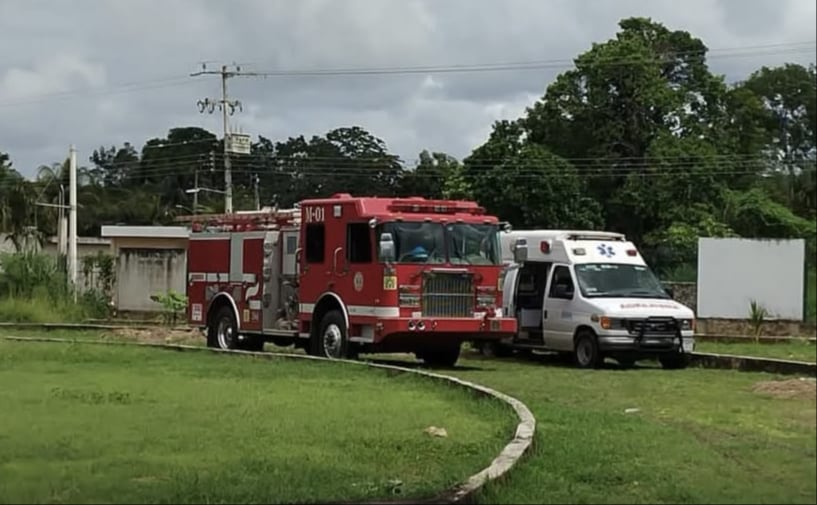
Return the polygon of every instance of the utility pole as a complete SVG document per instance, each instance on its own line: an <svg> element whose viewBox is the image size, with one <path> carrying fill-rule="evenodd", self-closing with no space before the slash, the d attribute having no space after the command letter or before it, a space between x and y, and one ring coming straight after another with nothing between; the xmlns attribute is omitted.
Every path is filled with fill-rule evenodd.
<svg viewBox="0 0 817 505"><path fill-rule="evenodd" d="M261 210L260 197L260 179L258 174L254 174L253 179L254 190L255 202L255 206L256 210Z"/></svg>
<svg viewBox="0 0 817 505"><path fill-rule="evenodd" d="M70 277L75 303L77 300L78 263L77 250L77 168L76 149L72 144L69 151L69 232L69 253Z"/></svg>
<svg viewBox="0 0 817 505"><path fill-rule="evenodd" d="M198 196L199 192L195 191L193 198L193 215L197 214L198 204ZM199 171L197 167L194 174L194 188L198 191L199 185L199 179L198 177Z"/></svg>
<svg viewBox="0 0 817 505"><path fill-rule="evenodd" d="M241 102L237 100L232 101L228 100L227 87L227 79L237 75L242 75L240 67L236 66L234 70L228 70L227 66L223 65L219 71L208 71L204 64L202 70L198 72L190 74L191 76L208 75L217 74L221 76L222 84L222 96L220 100L216 100L207 98L203 100L199 100L197 104L201 113L208 111L211 115L217 106L222 112L222 118L224 137L224 167L225 171L224 175L225 191L225 213L233 213L232 196L232 182L231 165L229 143L228 110L229 108L229 115L233 115L236 109L243 110Z"/></svg>

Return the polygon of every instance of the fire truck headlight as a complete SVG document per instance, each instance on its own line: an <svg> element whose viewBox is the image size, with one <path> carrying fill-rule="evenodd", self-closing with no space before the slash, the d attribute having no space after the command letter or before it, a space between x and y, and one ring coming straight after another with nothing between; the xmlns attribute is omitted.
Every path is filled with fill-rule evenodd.
<svg viewBox="0 0 817 505"><path fill-rule="evenodd" d="M495 295L491 294L478 294L477 297L477 306L481 308L486 308L496 304L496 299Z"/></svg>
<svg viewBox="0 0 817 505"><path fill-rule="evenodd" d="M420 295L412 293L399 293L399 305L409 307L420 307Z"/></svg>

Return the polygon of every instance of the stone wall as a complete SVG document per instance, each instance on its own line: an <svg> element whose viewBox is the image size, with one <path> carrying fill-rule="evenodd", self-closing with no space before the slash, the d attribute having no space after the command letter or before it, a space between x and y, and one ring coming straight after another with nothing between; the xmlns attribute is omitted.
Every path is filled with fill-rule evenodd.
<svg viewBox="0 0 817 505"><path fill-rule="evenodd" d="M696 333L708 335L739 336L749 336L754 334L754 330L748 320L738 319L699 319L696 324ZM805 322L781 320L768 320L762 324L761 335L774 336L814 337L817 327L813 322ZM674 289L673 298L680 303L689 307L694 311L697 311L697 284L693 282L664 282L665 287Z"/></svg>
<svg viewBox="0 0 817 505"><path fill-rule="evenodd" d="M697 310L697 284L693 282L667 282L663 283L665 287L674 289L673 297L675 300L695 311Z"/></svg>

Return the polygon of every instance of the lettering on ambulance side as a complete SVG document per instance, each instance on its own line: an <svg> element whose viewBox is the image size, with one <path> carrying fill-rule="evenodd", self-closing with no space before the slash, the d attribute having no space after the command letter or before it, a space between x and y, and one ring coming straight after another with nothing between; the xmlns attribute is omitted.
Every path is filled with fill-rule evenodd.
<svg viewBox="0 0 817 505"><path fill-rule="evenodd" d="M325 220L325 211L324 207L320 206L312 206L304 208L304 221L307 223L323 223Z"/></svg>

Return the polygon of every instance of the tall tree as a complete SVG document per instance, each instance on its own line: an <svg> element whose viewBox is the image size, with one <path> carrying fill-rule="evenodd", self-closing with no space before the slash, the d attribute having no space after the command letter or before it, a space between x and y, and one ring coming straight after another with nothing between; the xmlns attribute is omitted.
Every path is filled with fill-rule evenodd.
<svg viewBox="0 0 817 505"><path fill-rule="evenodd" d="M308 142L303 136L291 137L286 141L276 143L273 157L275 164L268 167L268 172L281 177L287 176L289 180L287 194L281 196L281 204L286 206L305 198L326 197L336 193L348 193L360 196L373 195L390 195L398 193L402 167L398 157L389 153L384 141L360 127L335 128L324 136L313 136Z"/></svg>
<svg viewBox="0 0 817 505"><path fill-rule="evenodd" d="M549 228L572 227L596 227L603 223L602 209L598 203L586 195L585 186L575 167L543 146L525 142L521 135L520 124L502 121L495 124L495 129L488 141L477 149L464 162L463 172L474 197L491 212L509 221L516 227L544 227Z"/></svg>
<svg viewBox="0 0 817 505"><path fill-rule="evenodd" d="M661 151L654 143L666 143L667 134L680 139L706 138L716 149L727 141L723 126L727 124L726 87L721 78L713 75L706 65L706 47L701 40L684 31L673 31L647 18L629 18L621 21L615 38L594 46L575 60L576 68L560 75L548 88L544 97L528 110L521 122L526 134L526 141L542 145L573 162L580 174L588 176L590 196L603 204L607 211L606 227L623 230L638 241L649 231L649 223L632 217L632 195L656 197L653 192L633 191L633 180L657 162L667 170L676 167L679 174L689 165L680 158L673 160L663 155L661 162L648 159L651 152ZM710 168L728 170L722 165L710 164Z"/></svg>
<svg viewBox="0 0 817 505"><path fill-rule="evenodd" d="M105 187L122 187L128 185L128 178L136 176L139 169L139 154L133 146L126 141L121 148L117 148L113 146L109 148L101 147L95 150L89 159L94 165L93 174Z"/></svg>
<svg viewBox="0 0 817 505"><path fill-rule="evenodd" d="M405 171L400 182L400 193L405 196L421 196L434 199L445 198L450 191L453 178L459 175L462 166L457 159L445 153L439 152L431 153L424 149L420 154L417 165L413 169Z"/></svg>

